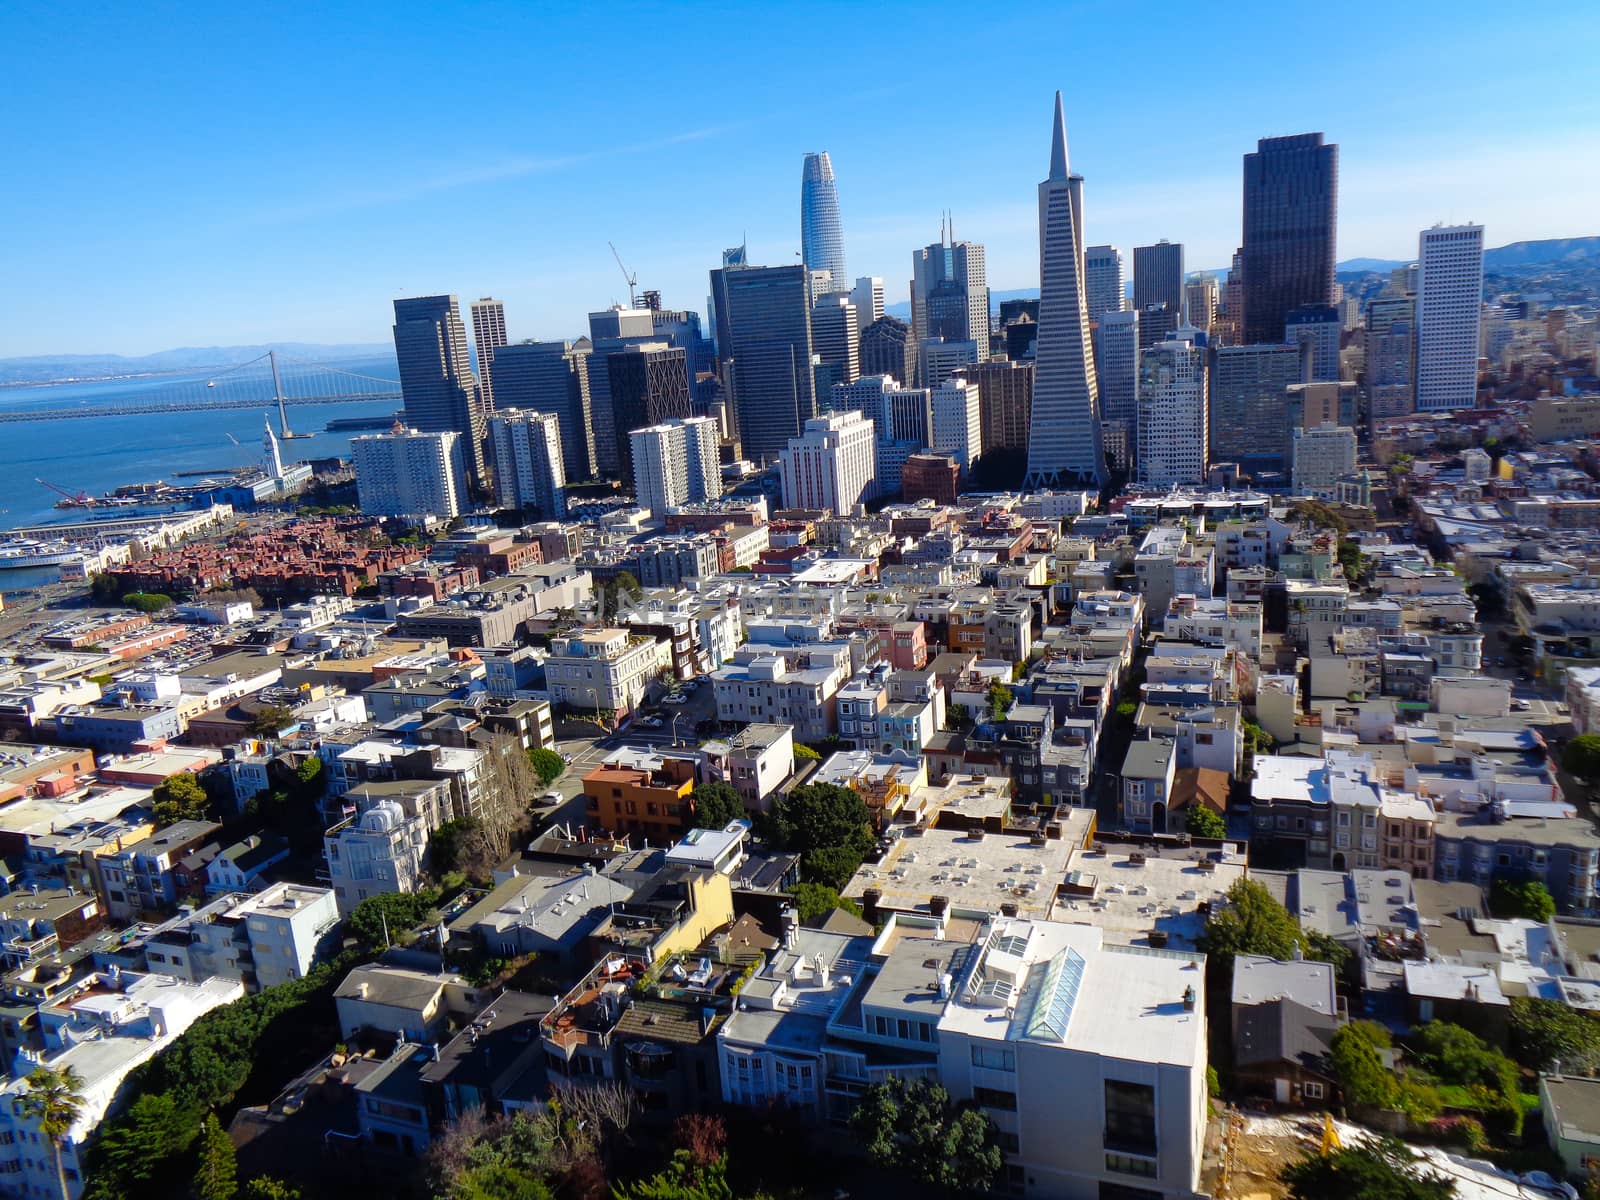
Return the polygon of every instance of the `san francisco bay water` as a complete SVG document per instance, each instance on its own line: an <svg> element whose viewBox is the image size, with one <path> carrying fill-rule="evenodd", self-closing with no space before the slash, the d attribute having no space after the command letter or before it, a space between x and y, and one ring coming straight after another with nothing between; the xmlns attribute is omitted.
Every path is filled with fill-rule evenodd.
<svg viewBox="0 0 1600 1200"><path fill-rule="evenodd" d="M176 484L197 481L178 477L179 472L217 472L260 462L264 415L269 409L275 433L279 422L269 383L262 388L261 407L0 424L0 528L87 519L95 510L54 508L58 495L35 481L39 477L74 493L83 491L95 497L122 485L161 480ZM156 396L176 380L205 376L164 376L157 378L100 381L0 389L0 409L74 407ZM326 424L339 418L376 417L399 409L398 401L289 405L288 414L292 429L316 435L282 443L285 462L348 455L351 432L325 433ZM328 363L344 370L390 379L398 378L394 359Z"/></svg>

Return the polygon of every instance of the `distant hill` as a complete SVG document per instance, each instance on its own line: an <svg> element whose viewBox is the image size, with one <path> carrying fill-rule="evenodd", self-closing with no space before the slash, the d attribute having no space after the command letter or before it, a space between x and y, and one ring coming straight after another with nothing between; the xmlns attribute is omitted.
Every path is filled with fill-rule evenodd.
<svg viewBox="0 0 1600 1200"><path fill-rule="evenodd" d="M1372 258L1354 258L1336 264L1336 274L1377 272L1375 273L1386 273L1402 266L1409 265L1407 261Z"/></svg>
<svg viewBox="0 0 1600 1200"><path fill-rule="evenodd" d="M276 349L282 355L318 362L347 361L394 355L392 343L360 344L319 344L290 342L246 346L180 347L141 356L105 354L74 354L20 357L0 359L0 383L51 382L69 379L91 379L145 374L189 371L245 363Z"/></svg>
<svg viewBox="0 0 1600 1200"><path fill-rule="evenodd" d="M1494 270L1550 264L1589 261L1600 261L1600 236L1518 242L1485 251L1485 268Z"/></svg>

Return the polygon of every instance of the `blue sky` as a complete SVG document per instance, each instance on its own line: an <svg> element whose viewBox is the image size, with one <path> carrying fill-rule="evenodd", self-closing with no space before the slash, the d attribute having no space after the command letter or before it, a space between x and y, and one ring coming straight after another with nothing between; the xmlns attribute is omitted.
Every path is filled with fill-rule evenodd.
<svg viewBox="0 0 1600 1200"><path fill-rule="evenodd" d="M1485 222L1488 242L1600 233L1600 102L1591 75L1600 52L1600 6L1589 0L1529 6L1484 3L1147 5L1137 3L716 5L390 4L88 6L78 9L13 0L0 8L0 43L13 49L0 85L7 134L0 235L8 313L0 325L0 356L78 352L143 353L179 345L388 339L393 296L441 292L502 297L512 338L577 335L588 311L626 297L608 241L669 306L701 309L718 252L747 234L753 262L794 261L802 153L827 148L836 164L850 273L884 275L891 301L904 297L912 248L937 239L941 211L952 210L957 235L986 243L992 288L1037 285L1035 186L1047 169L1052 90L1064 90L1074 168L1085 176L1088 240L1128 247L1163 237L1186 243L1190 268L1225 266L1239 235L1240 156L1261 136L1320 129L1341 146L1340 257L1413 255L1417 230L1438 220Z"/></svg>

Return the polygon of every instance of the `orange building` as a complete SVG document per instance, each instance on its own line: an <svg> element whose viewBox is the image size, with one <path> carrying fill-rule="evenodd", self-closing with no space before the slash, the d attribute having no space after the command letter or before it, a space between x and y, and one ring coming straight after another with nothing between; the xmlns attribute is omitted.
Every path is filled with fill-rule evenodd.
<svg viewBox="0 0 1600 1200"><path fill-rule="evenodd" d="M693 811L690 796L696 784L696 764L693 760L626 751L615 760L593 769L583 780L588 818L613 835L636 834L658 846L678 840L691 826Z"/></svg>

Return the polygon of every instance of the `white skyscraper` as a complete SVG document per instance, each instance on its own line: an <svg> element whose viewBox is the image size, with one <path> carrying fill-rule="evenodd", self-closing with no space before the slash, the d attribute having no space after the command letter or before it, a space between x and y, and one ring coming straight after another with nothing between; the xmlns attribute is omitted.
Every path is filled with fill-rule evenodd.
<svg viewBox="0 0 1600 1200"><path fill-rule="evenodd" d="M716 498L722 494L718 455L719 429L716 421L708 416L667 421L631 432L635 494L638 504L658 517L689 504Z"/></svg>
<svg viewBox="0 0 1600 1200"><path fill-rule="evenodd" d="M1421 412L1474 406L1476 400L1483 283L1483 227L1478 225L1438 226L1420 233L1416 307L1417 346L1416 367L1416 409Z"/></svg>
<svg viewBox="0 0 1600 1200"><path fill-rule="evenodd" d="M361 512L377 516L454 518L466 511L466 466L458 432L425 432L407 429L398 425L389 433L357 436L351 442Z"/></svg>
<svg viewBox="0 0 1600 1200"><path fill-rule="evenodd" d="M1295 495L1325 500L1337 498L1337 481L1353 474L1356 468L1357 442L1355 431L1350 427L1325 424L1309 430L1296 430L1294 439L1292 484Z"/></svg>
<svg viewBox="0 0 1600 1200"><path fill-rule="evenodd" d="M836 412L807 420L800 435L791 439L780 453L784 507L825 509L837 513L848 513L873 494L876 432L872 423L859 412Z"/></svg>
<svg viewBox="0 0 1600 1200"><path fill-rule="evenodd" d="M490 419L490 439L494 453L498 499L502 507L527 510L536 508L547 520L566 517L565 472L560 423L557 414L509 409L493 414Z"/></svg>
<svg viewBox="0 0 1600 1200"><path fill-rule="evenodd" d="M1120 250L1110 245L1088 247L1085 251L1085 288L1090 317L1097 320L1102 313L1122 311L1127 306L1123 260Z"/></svg>
<svg viewBox="0 0 1600 1200"><path fill-rule="evenodd" d="M1084 289L1083 179L1069 171L1062 97L1056 92L1050 175L1039 187L1041 298L1035 357L1036 366L1025 487L1030 490L1075 485L1102 487L1105 479L1098 385L1090 342L1088 307Z"/></svg>
<svg viewBox="0 0 1600 1200"><path fill-rule="evenodd" d="M982 453L980 398L978 386L961 379L952 379L932 389L930 395L931 419L931 448L940 453L948 454L956 460L964 480Z"/></svg>
<svg viewBox="0 0 1600 1200"><path fill-rule="evenodd" d="M508 343L503 302L486 297L471 303L470 309L477 359L477 372L486 409L492 410L494 406L491 368L496 351Z"/></svg>
<svg viewBox="0 0 1600 1200"><path fill-rule="evenodd" d="M1158 487L1203 484L1206 476L1209 423L1209 398L1204 335L1191 327L1181 328L1166 340L1141 352L1138 401L1137 464L1139 482Z"/></svg>
<svg viewBox="0 0 1600 1200"><path fill-rule="evenodd" d="M884 280L880 277L858 277L849 295L850 300L855 309L859 332L885 315L884 290Z"/></svg>

